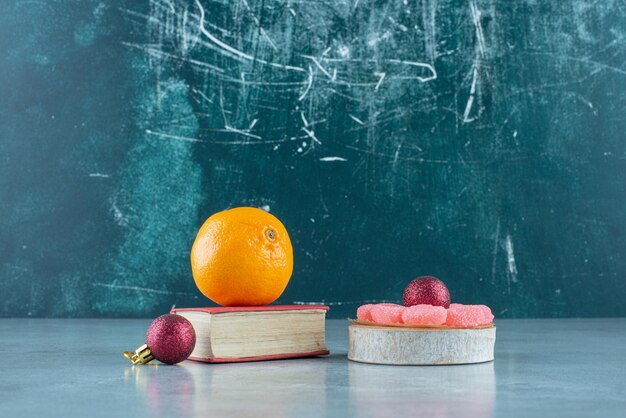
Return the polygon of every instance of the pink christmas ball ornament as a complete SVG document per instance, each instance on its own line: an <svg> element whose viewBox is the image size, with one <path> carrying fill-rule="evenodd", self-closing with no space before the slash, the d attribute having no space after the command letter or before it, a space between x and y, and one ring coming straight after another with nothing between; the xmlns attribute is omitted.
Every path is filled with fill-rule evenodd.
<svg viewBox="0 0 626 418"><path fill-rule="evenodd" d="M166 314L158 317L153 321L148 330L146 336L146 343L156 359L167 364L176 364L188 358L194 349L196 341L196 335L192 324L185 318L179 315L171 314Z"/></svg>
<svg viewBox="0 0 626 418"><path fill-rule="evenodd" d="M403 299L403 305L406 307L417 305L425 305L440 306L446 308L450 307L450 295L447 287L440 279L430 276L422 276L411 281L404 290Z"/></svg>

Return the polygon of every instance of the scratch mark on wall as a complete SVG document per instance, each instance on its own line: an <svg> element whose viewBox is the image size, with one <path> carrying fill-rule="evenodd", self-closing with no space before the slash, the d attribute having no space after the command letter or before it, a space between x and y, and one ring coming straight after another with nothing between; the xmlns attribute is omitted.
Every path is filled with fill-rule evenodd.
<svg viewBox="0 0 626 418"><path fill-rule="evenodd" d="M408 28L404 25L396 21L393 17L389 16L388 15L388 20L395 26L399 28L401 31L406 32L408 31Z"/></svg>
<svg viewBox="0 0 626 418"><path fill-rule="evenodd" d="M301 119L304 125L304 127L306 127L310 126L310 125L308 121L305 116L303 111L300 112Z"/></svg>
<svg viewBox="0 0 626 418"><path fill-rule="evenodd" d="M349 117L356 122L361 125L365 125L365 123L361 120L355 116L351 114L348 114Z"/></svg>
<svg viewBox="0 0 626 418"><path fill-rule="evenodd" d="M321 161L328 162L341 161L349 161L345 158L336 156L329 156L327 157L323 157L318 160Z"/></svg>
<svg viewBox="0 0 626 418"><path fill-rule="evenodd" d="M557 55L553 53L545 52L532 52L527 55L536 55L549 56L558 59L586 64L596 67L600 69L606 70L617 73L622 75L626 75L626 69L611 65L584 57L574 57L566 55Z"/></svg>
<svg viewBox="0 0 626 418"><path fill-rule="evenodd" d="M285 65L278 63L266 61L257 57L256 58L233 47L225 43L210 33L205 26L205 10L200 1L201 0L195 0L195 3L198 8L200 13L199 24L199 31L222 50L222 52L226 52L226 55L235 56L250 61L255 61L260 63L266 65L287 70L291 70L301 72L305 72L306 70L302 68L289 65Z"/></svg>
<svg viewBox="0 0 626 418"><path fill-rule="evenodd" d="M301 129L316 143L321 145L323 143L315 136L315 132L304 127Z"/></svg>
<svg viewBox="0 0 626 418"><path fill-rule="evenodd" d="M500 227L500 218L498 218L496 228L494 239L494 242L492 254L492 284L495 284L496 264L498 249L499 245Z"/></svg>
<svg viewBox="0 0 626 418"><path fill-rule="evenodd" d="M376 86L380 81L380 70L372 73L379 78L375 81L364 82L340 78L343 72L352 73L354 72L346 66L349 66L368 64L376 68L381 67L387 69L385 71L387 79L409 80L415 79L423 83L437 79L437 73L433 65L428 63L410 60L390 59L370 59L362 60L342 58L335 58L322 56L319 59L310 55L300 55L304 58L308 59L315 64L318 69L327 76L331 83L348 86ZM426 69L429 75L401 75L402 71L394 71L393 65L399 65ZM334 67L332 75L322 63L344 66L339 70Z"/></svg>
<svg viewBox="0 0 626 418"><path fill-rule="evenodd" d="M392 164L395 167L397 164L400 151L401 147L402 147L402 143L399 143L394 154L394 156Z"/></svg>
<svg viewBox="0 0 626 418"><path fill-rule="evenodd" d="M242 0L242 2L248 10L249 13L256 25L259 30L259 32L266 40L271 47L276 51L278 51L278 49L275 43L271 38L261 26L260 20L257 17L253 12L252 9L249 4L246 0Z"/></svg>
<svg viewBox="0 0 626 418"><path fill-rule="evenodd" d="M276 51L280 51L275 43L263 28L260 28L260 32L268 42L272 48Z"/></svg>
<svg viewBox="0 0 626 418"><path fill-rule="evenodd" d="M387 62L396 64L400 64L412 66L424 68L428 69L431 73L431 75L427 77L415 76L419 81L423 83L433 80L437 79L437 73L433 65L426 63L411 61L394 59L390 59L385 61Z"/></svg>
<svg viewBox="0 0 626 418"><path fill-rule="evenodd" d="M373 74L379 77L379 80L376 85L374 89L376 91L378 90L384 79L386 75L386 73L382 72L376 72Z"/></svg>
<svg viewBox="0 0 626 418"><path fill-rule="evenodd" d="M309 64L308 68L309 74L307 78L306 87L304 91L298 99L298 101L302 101L305 98L309 91L312 85L313 81L313 72L311 67Z"/></svg>
<svg viewBox="0 0 626 418"><path fill-rule="evenodd" d="M464 112L463 117L463 123L467 123L471 122L476 118L471 118L469 117L472 107L474 101L474 97L476 92L476 86L478 75L478 70L476 66L473 66L473 75L472 82L468 99Z"/></svg>
<svg viewBox="0 0 626 418"><path fill-rule="evenodd" d="M449 160L430 159L418 157L412 157L408 156L404 157L399 157L398 155L398 160L405 161L412 161L423 164L439 164L446 165L451 164ZM353 150L361 153L389 159L393 161L396 157L395 156L395 151L393 155L374 151L370 149L365 149L349 145L346 145L345 148ZM469 163L468 161L463 163Z"/></svg>
<svg viewBox="0 0 626 418"><path fill-rule="evenodd" d="M432 62L440 55L437 51L438 46L437 35L437 24L436 20L437 10L437 0L432 0L423 3L422 10L422 18L424 39L424 43L427 54Z"/></svg>
<svg viewBox="0 0 626 418"><path fill-rule="evenodd" d="M194 88L192 88L192 91L198 94L205 100L209 103L213 104L214 103L211 97L210 99L205 93L198 89Z"/></svg>
<svg viewBox="0 0 626 418"><path fill-rule="evenodd" d="M325 69L315 57L310 56L306 56L306 58L309 58L316 66L319 70L323 73L332 81L336 80L336 76L334 77Z"/></svg>
<svg viewBox="0 0 626 418"><path fill-rule="evenodd" d="M376 47L381 41L384 41L392 37L392 33L388 30L383 33L377 36L372 38L367 42L368 46L372 47Z"/></svg>
<svg viewBox="0 0 626 418"><path fill-rule="evenodd" d="M128 290L133 291L150 293L168 295L195 295L194 293L184 292L177 292L137 286L117 285L118 284L96 282L91 284L92 286L97 287L103 287L111 289L120 290Z"/></svg>
<svg viewBox="0 0 626 418"><path fill-rule="evenodd" d="M481 13L476 4L476 0L470 0L470 9L472 17L473 22L475 27L476 39L477 37L478 50L481 56L485 56L485 44L483 30L480 20L481 16Z"/></svg>
<svg viewBox="0 0 626 418"><path fill-rule="evenodd" d="M370 300L348 301L328 301L324 300L318 301L293 301L292 304L297 305L324 305L331 306L354 305L372 304L381 303L397 303L397 300L386 300L388 299L383 300L377 299L373 300L369 299Z"/></svg>
<svg viewBox="0 0 626 418"><path fill-rule="evenodd" d="M195 138L177 135L167 134L159 132L156 132L146 128L145 133L147 134L156 136L162 138L166 139L170 139L189 142L203 142L202 140Z"/></svg>
<svg viewBox="0 0 626 418"><path fill-rule="evenodd" d="M263 139L261 136L254 134L251 133L246 130L244 130L236 128L230 126L226 126L224 130L217 129L213 131L218 131L229 132L239 134L244 136L253 138L258 139Z"/></svg>
<svg viewBox="0 0 626 418"><path fill-rule="evenodd" d="M138 44L134 43L124 42L122 44L128 47L137 49L141 50L145 52L152 57L161 58L165 57L179 61L184 62L204 68L210 69L219 73L224 73L223 69L214 65L198 60L190 58L176 54L169 53L157 48L151 46Z"/></svg>
<svg viewBox="0 0 626 418"><path fill-rule="evenodd" d="M505 249L507 253L507 260L508 274L509 280L512 280L513 282L517 282L517 276L518 272L516 266L513 244L511 235L507 234L505 241ZM509 284L509 292L510 290L510 282Z"/></svg>
<svg viewBox="0 0 626 418"><path fill-rule="evenodd" d="M480 101L476 116L470 118L470 114L475 101L480 99L480 95L479 84L480 80L479 71L482 67L482 60L485 56L486 52L486 48L483 29L481 22L481 13L476 4L476 0L470 0L469 4L472 21L475 27L476 49L474 60L472 66L472 79L469 96L464 110L462 122L467 123L471 122L477 119L481 116L482 110L480 106Z"/></svg>

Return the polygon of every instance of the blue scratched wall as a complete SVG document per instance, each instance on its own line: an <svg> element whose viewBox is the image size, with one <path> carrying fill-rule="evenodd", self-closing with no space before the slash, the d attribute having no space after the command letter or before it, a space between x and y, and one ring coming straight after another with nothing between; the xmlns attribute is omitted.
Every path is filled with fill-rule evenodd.
<svg viewBox="0 0 626 418"><path fill-rule="evenodd" d="M290 231L295 248L295 272L281 303L325 302L332 306L331 317L347 317L365 301L399 301L404 284L417 275L436 274L447 283L456 302L490 304L498 317L625 315L626 151L626 4L622 1L423 0L277 1L237 0L67 1L0 1L0 316L152 316L176 306L208 305L193 285L188 258L197 227L213 212L241 205L262 207L280 217Z"/></svg>

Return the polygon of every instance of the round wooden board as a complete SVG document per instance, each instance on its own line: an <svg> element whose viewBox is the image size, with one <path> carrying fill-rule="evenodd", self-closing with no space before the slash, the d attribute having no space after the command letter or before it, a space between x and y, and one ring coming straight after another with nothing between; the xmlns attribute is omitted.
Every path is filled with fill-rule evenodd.
<svg viewBox="0 0 626 418"><path fill-rule="evenodd" d="M366 363L394 365L441 365L464 364L488 362L494 360L494 350L496 335L496 326L486 328L468 329L407 328L350 324L349 329L349 343L348 360Z"/></svg>

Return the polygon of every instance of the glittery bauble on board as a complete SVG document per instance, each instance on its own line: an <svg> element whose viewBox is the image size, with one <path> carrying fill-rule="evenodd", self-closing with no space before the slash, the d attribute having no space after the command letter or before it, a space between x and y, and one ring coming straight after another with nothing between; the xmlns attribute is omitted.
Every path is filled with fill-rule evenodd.
<svg viewBox="0 0 626 418"><path fill-rule="evenodd" d="M188 358L195 346L196 340L196 335L192 324L185 318L179 315L171 314L166 314L160 316L153 321L148 330L146 336L146 342L154 357L163 363L172 364L178 363Z"/></svg>
<svg viewBox="0 0 626 418"><path fill-rule="evenodd" d="M435 277L428 276L424 276L415 279L408 284L404 291L403 298L403 305L407 307L421 304L437 306L441 306L447 309L450 305L450 295L446 286L442 281Z"/></svg>

